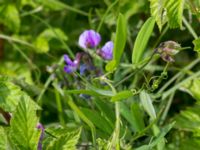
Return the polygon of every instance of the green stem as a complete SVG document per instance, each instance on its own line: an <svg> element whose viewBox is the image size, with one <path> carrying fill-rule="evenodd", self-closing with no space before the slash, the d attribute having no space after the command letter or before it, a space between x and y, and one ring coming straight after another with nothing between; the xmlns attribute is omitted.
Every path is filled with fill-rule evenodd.
<svg viewBox="0 0 200 150"><path fill-rule="evenodd" d="M188 30L194 38L194 39L198 39L198 36L192 27L185 18L184 16L183 19L183 23L184 23Z"/></svg>
<svg viewBox="0 0 200 150"><path fill-rule="evenodd" d="M55 31L52 26L43 19L38 16L34 14L31 14L31 16L32 16L36 19L43 23L45 25L51 30L52 30L57 37L66 49L70 56L70 57L74 58L75 57L73 53L69 47L61 37L60 39L60 37Z"/></svg>
<svg viewBox="0 0 200 150"><path fill-rule="evenodd" d="M67 96L68 97L67 102L70 107L74 110L85 123L90 127L91 131L93 144L96 149L96 130L94 125L93 124L84 114L76 105L73 101L71 97L72 96ZM63 97L66 98L66 96L65 94Z"/></svg>
<svg viewBox="0 0 200 150"><path fill-rule="evenodd" d="M59 120L62 126L65 126L65 121L63 115L63 111L62 107L61 100L59 92L55 89L55 91L54 89L55 95L57 107Z"/></svg>
<svg viewBox="0 0 200 150"><path fill-rule="evenodd" d="M164 99L170 95L172 93L179 88L184 84L188 82L193 79L198 78L196 77L200 76L200 71L197 72L187 78L181 82L177 84L167 91L162 94L162 98Z"/></svg>
<svg viewBox="0 0 200 150"><path fill-rule="evenodd" d="M161 89L157 92L158 94L161 93L172 83L179 77L182 75L183 75L183 73L188 70L189 70L198 63L200 62L200 58L199 58L197 59L196 59L193 61L188 65L181 70L180 71L179 73L178 73L174 76L164 85L163 85Z"/></svg>
<svg viewBox="0 0 200 150"><path fill-rule="evenodd" d="M105 19L105 18L112 8L116 5L119 0L117 0L113 2L108 8L104 14L100 22L96 31L99 32Z"/></svg>

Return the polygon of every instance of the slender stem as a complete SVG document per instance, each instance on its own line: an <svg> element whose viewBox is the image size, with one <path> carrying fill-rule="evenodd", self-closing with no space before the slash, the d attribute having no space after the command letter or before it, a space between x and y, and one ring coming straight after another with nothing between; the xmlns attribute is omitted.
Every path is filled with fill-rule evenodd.
<svg viewBox="0 0 200 150"><path fill-rule="evenodd" d="M70 56L70 57L74 58L75 57L72 51L62 38L60 38L60 36L56 33L58 32L55 32L54 28L47 22L45 20L34 14L31 14L32 17L33 15L33 17L41 22L54 32L54 33L63 45L63 47L64 45L66 49Z"/></svg>
<svg viewBox="0 0 200 150"><path fill-rule="evenodd" d="M195 39L198 39L198 36L194 30L188 22L184 16L183 18L183 22L187 28L188 30Z"/></svg>
<svg viewBox="0 0 200 150"><path fill-rule="evenodd" d="M44 86L41 92L37 98L37 102L39 106L42 106L42 97L50 84L53 80L54 79L53 76L53 72L48 78L46 81ZM64 60L62 56L58 63L58 67L59 66L63 63ZM53 71L55 72L58 68Z"/></svg>
<svg viewBox="0 0 200 150"><path fill-rule="evenodd" d="M190 64L185 67L178 73L174 76L164 85L162 87L157 93L161 93L172 83L179 77L184 74L182 73L188 70L189 70L198 63L200 62L200 58L198 58L196 59L190 63Z"/></svg>
<svg viewBox="0 0 200 150"><path fill-rule="evenodd" d="M200 71L197 72L187 78L181 82L177 84L167 91L162 94L162 98L164 99L172 93L179 88L184 84L192 80L193 79L194 79L199 76L200 76Z"/></svg>
<svg viewBox="0 0 200 150"><path fill-rule="evenodd" d="M116 5L119 0L117 0L113 2L108 8L104 14L98 26L97 31L98 32L99 32L105 19L105 18L112 8Z"/></svg>
<svg viewBox="0 0 200 150"><path fill-rule="evenodd" d="M55 89L54 91L55 91L56 104L57 104L58 115L60 122L62 126L65 126L65 121L63 115L63 111L62 107L61 100L59 92Z"/></svg>
<svg viewBox="0 0 200 150"><path fill-rule="evenodd" d="M94 147L96 148L96 130L94 125L93 124L85 115L78 107L79 106L75 106L77 105L75 104L70 96L67 96L68 97L67 102L70 107L74 110L85 123L90 127L92 135L92 139ZM64 98L66 98L66 94L65 96L64 94Z"/></svg>

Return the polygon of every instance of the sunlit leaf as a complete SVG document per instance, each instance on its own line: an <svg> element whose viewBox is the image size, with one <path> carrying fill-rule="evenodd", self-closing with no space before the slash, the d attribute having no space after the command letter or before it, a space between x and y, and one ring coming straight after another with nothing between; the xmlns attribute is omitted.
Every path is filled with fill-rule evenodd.
<svg viewBox="0 0 200 150"><path fill-rule="evenodd" d="M156 115L154 107L152 103L151 97L150 97L148 93L145 92L147 91L142 90L144 91L141 91L140 95L140 99L142 104L144 108L144 109L152 119L156 119Z"/></svg>
<svg viewBox="0 0 200 150"><path fill-rule="evenodd" d="M126 34L127 36L126 32L127 32L126 26L126 22L125 17L121 14L119 14L117 24L116 35L114 43L113 58L113 60L109 63L108 63L106 67L107 71L113 71L118 64L119 64L121 57L123 53L126 42Z"/></svg>
<svg viewBox="0 0 200 150"><path fill-rule="evenodd" d="M43 37L39 36L38 36L35 42L34 43L34 44L36 48L36 52L39 53L45 53L49 51L49 44L47 39Z"/></svg>
<svg viewBox="0 0 200 150"><path fill-rule="evenodd" d="M39 131L36 127L38 122L39 121L37 116L36 115L36 111L38 108L38 107L29 97L24 95L25 96L22 96L20 101L11 119L10 126L11 126L10 129L9 135L12 142L13 143L16 150L26 150L28 149L33 150L37 149L37 145L39 140L40 134L40 129Z"/></svg>
<svg viewBox="0 0 200 150"><path fill-rule="evenodd" d="M183 14L184 4L185 0L170 0L166 2L166 6L168 19L169 27L173 28L177 28L178 27L182 28L182 20Z"/></svg>
<svg viewBox="0 0 200 150"><path fill-rule="evenodd" d="M131 91L127 90L126 91L122 91L118 93L110 99L112 100L110 101L114 102L127 99L128 98L134 95L133 94Z"/></svg>
<svg viewBox="0 0 200 150"><path fill-rule="evenodd" d="M194 50L199 53L200 53L200 38L193 40L194 48Z"/></svg>
<svg viewBox="0 0 200 150"><path fill-rule="evenodd" d="M145 50L146 46L153 31L154 26L155 22L155 21L154 17L150 17L143 25L138 34L136 38L132 54L132 63L135 64L139 63L141 60Z"/></svg>

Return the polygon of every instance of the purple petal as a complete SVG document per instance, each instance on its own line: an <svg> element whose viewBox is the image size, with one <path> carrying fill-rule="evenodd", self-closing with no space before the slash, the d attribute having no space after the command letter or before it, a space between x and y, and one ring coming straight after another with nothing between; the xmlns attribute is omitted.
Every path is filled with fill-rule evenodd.
<svg viewBox="0 0 200 150"><path fill-rule="evenodd" d="M39 138L38 146L38 150L42 150L42 141L44 137L44 128L42 124L40 123L37 124L37 129L40 129L41 131L40 140Z"/></svg>
<svg viewBox="0 0 200 150"><path fill-rule="evenodd" d="M68 55L65 54L64 57L65 62L69 65L73 65L73 63L71 59L70 59Z"/></svg>
<svg viewBox="0 0 200 150"><path fill-rule="evenodd" d="M111 60L113 57L113 49L114 45L112 41L108 41L102 48L99 52L100 56L106 60Z"/></svg>
<svg viewBox="0 0 200 150"><path fill-rule="evenodd" d="M69 74L75 71L76 71L77 67L69 66L71 65L67 65L65 66L64 67L64 71Z"/></svg>
<svg viewBox="0 0 200 150"><path fill-rule="evenodd" d="M79 40L78 42L80 47L85 48L93 48L97 46L100 42L101 41L101 37L99 33L98 33L93 30L87 30L85 31L80 35Z"/></svg>

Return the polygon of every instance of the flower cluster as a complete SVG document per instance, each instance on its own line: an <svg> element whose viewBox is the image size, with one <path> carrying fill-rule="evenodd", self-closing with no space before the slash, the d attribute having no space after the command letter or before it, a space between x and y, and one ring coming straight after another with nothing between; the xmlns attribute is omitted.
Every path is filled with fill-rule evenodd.
<svg viewBox="0 0 200 150"><path fill-rule="evenodd" d="M88 56L82 53L77 53L75 59L72 61L69 57L69 56L65 54L64 57L65 62L66 64L64 68L64 71L69 74L72 73L78 69L80 65L80 74L82 74L86 71L84 70L91 70L94 68L92 64L88 61L91 59L88 59L87 63L81 64L80 63L84 56ZM79 37L78 43L81 48L85 49L92 48L96 48L99 44L101 42L101 38L100 34L96 32L93 30L85 30ZM105 60L111 60L113 57L113 48L114 46L112 41L108 41L102 48L98 49L97 49L96 53Z"/></svg>
<svg viewBox="0 0 200 150"><path fill-rule="evenodd" d="M162 42L156 50L157 53L159 53L162 59L167 62L174 62L173 56L177 54L179 51L177 51L181 48L180 44L177 43L173 41L165 41L167 42Z"/></svg>

